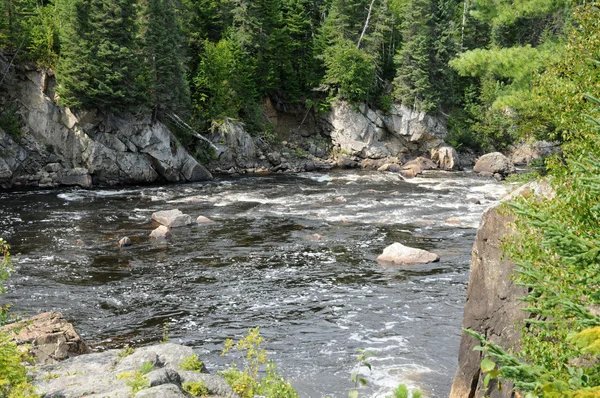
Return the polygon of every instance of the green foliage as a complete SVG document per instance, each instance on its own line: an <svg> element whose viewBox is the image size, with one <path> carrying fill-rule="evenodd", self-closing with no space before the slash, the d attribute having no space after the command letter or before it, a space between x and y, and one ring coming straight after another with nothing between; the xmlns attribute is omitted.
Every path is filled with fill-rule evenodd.
<svg viewBox="0 0 600 398"><path fill-rule="evenodd" d="M198 355L194 354L192 355L184 358L182 362L180 363L179 367L181 370L188 371L201 372L203 368L203 363L199 360Z"/></svg>
<svg viewBox="0 0 600 398"><path fill-rule="evenodd" d="M230 339L226 340L224 349L222 355L225 355L233 350L238 351L244 354L245 364L245 368L241 371L234 362L230 368L220 372L233 390L243 398L251 398L257 395L261 395L267 398L297 398L298 395L288 381L278 374L275 366L272 361L267 362L266 355L266 351L262 346L264 340L259 332L259 328L249 329L246 337L237 342ZM266 376L259 378L259 367L265 364L267 364Z"/></svg>
<svg viewBox="0 0 600 398"><path fill-rule="evenodd" d="M136 351L131 347L128 346L126 347L118 353L119 358L124 358L134 353Z"/></svg>
<svg viewBox="0 0 600 398"><path fill-rule="evenodd" d="M201 381L197 381L199 382L187 382L183 383L182 387L184 391L192 395L192 396L199 397L207 396L209 393L208 389L205 384Z"/></svg>
<svg viewBox="0 0 600 398"><path fill-rule="evenodd" d="M34 388L29 383L27 376L27 370L23 364L26 359L15 343L6 332L0 330L0 396L5 397L37 397ZM0 294L5 293L4 283L10 275L12 271L10 252L10 247L4 239L0 238ZM5 318L5 309L0 307L0 318Z"/></svg>
<svg viewBox="0 0 600 398"><path fill-rule="evenodd" d="M19 142L23 134L21 127L20 119L18 114L15 108L11 107L7 107L2 111L0 113L0 128L12 138L14 142Z"/></svg>
<svg viewBox="0 0 600 398"><path fill-rule="evenodd" d="M421 398L422 394L423 393L419 390L414 390L410 394L408 387L404 384L399 384L398 387L394 389L392 395L389 395L385 397L388 398L409 398L409 396L413 398Z"/></svg>
<svg viewBox="0 0 600 398"><path fill-rule="evenodd" d="M189 114L190 104L190 94L184 71L182 42L183 42L179 23L176 16L176 2L172 0L149 0L144 14L147 20L143 37L145 57L148 68L148 76L149 96L154 109L159 115L166 112L174 112L183 116Z"/></svg>
<svg viewBox="0 0 600 398"><path fill-rule="evenodd" d="M57 89L62 104L66 106L121 111L131 110L145 102L144 89L142 82L143 75L135 52L137 47L135 39L136 31L136 0L94 0L88 1L74 0L73 4L66 12L65 26L63 30L61 57L57 66L57 79L61 87Z"/></svg>
<svg viewBox="0 0 600 398"><path fill-rule="evenodd" d="M359 102L366 101L373 86L375 78L375 63L373 57L357 47L353 42L347 39L339 39L335 44L327 48L324 57L326 69L326 73L323 81L328 84L336 88L338 97L355 102Z"/></svg>
<svg viewBox="0 0 600 398"><path fill-rule="evenodd" d="M554 196L543 199L533 197L520 199L510 205L517 217L515 222L517 231L505 244L505 251L519 267L515 278L518 284L527 287L529 294L523 299L531 316L523 326L521 348L518 357L486 341L482 336L472 333L482 344L481 349L494 359L499 368L492 370L489 360L484 364L490 375L514 381L516 389L533 397L576 397L593 396L600 391L600 365L588 356L597 351L599 317L595 311L600 305L600 238L597 226L600 219L600 148L597 141L600 111L599 100L600 75L596 70L595 63L576 56L575 51L586 50L591 56L598 57L599 41L597 37L600 11L591 5L577 9L568 42L558 61L553 61L539 80L538 85L552 84L552 88L536 86L535 92L544 92L546 96L538 96L542 113L558 122L564 130L562 136L565 141L563 158L555 158L551 165L548 180L554 191ZM575 93L579 88L590 90L590 94L585 96ZM540 119L540 124L549 119Z"/></svg>
<svg viewBox="0 0 600 398"><path fill-rule="evenodd" d="M360 377L358 372L361 367L367 367L371 372L372 368L371 364L367 359L375 354L371 351L359 350L357 358L357 369L351 373L351 380L354 384L354 388L349 392L349 398L354 398L358 397L359 392L358 391L359 388L366 385L368 383L364 378Z"/></svg>
<svg viewBox="0 0 600 398"><path fill-rule="evenodd" d="M139 370L132 372L123 372L117 375L117 379L125 380L126 385L131 389L132 395L142 390L150 387L149 381L145 375L154 369L154 365L150 362L145 362L141 365Z"/></svg>

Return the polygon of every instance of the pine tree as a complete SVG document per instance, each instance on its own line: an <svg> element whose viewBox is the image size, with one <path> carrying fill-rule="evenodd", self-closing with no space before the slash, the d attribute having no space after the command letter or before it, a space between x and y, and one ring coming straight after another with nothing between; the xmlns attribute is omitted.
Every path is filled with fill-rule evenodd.
<svg viewBox="0 0 600 398"><path fill-rule="evenodd" d="M185 77L182 52L182 40L180 28L175 12L175 5L173 0L149 0L146 9L146 29L144 33L144 47L148 68L148 83L150 100L155 113L160 116L166 112L174 112L180 116L187 115L190 109L189 88Z"/></svg>
<svg viewBox="0 0 600 398"><path fill-rule="evenodd" d="M140 82L140 61L136 54L135 29L135 0L80 0L74 2L69 13L69 17L64 30L61 56L57 68L57 79L60 85L58 91L63 105L87 108L97 108L115 111L125 111L144 103L144 88Z"/></svg>
<svg viewBox="0 0 600 398"><path fill-rule="evenodd" d="M395 59L398 66L397 73L394 83L394 95L398 101L426 112L438 110L444 105L451 105L451 100L453 74L447 64L456 51L455 39L456 33L456 25L452 23L453 11L457 3L457 0L414 0L406 6L401 28L403 43Z"/></svg>

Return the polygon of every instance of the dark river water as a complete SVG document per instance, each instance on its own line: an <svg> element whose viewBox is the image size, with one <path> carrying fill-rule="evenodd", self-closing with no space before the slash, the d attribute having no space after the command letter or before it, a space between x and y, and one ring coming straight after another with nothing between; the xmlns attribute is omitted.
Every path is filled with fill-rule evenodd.
<svg viewBox="0 0 600 398"><path fill-rule="evenodd" d="M99 190L61 190L0 193L0 234L12 245L16 269L0 302L13 304L13 312L32 314L53 310L61 311L96 349L155 343L161 340L167 321L169 340L194 347L210 369L219 371L233 360L219 355L225 339L242 337L248 329L259 325L270 357L303 397L347 397L358 349L373 351L372 372L365 367L358 369L368 383L360 396L383 397L400 382L422 389L427 397L447 397L456 366L472 243L482 212L506 190L493 180L476 178L470 173L433 172L407 182L393 173L345 171L339 172L223 178L208 183ZM172 239L165 243L149 240L153 211L176 208L195 217L203 215L217 222L174 229ZM439 263L413 267L386 267L375 260L385 247L395 242L430 250L442 256ZM116 242L125 235L134 240L131 248L119 249ZM450 217L459 218L459 225L444 222ZM314 241L313 233L323 238Z"/></svg>

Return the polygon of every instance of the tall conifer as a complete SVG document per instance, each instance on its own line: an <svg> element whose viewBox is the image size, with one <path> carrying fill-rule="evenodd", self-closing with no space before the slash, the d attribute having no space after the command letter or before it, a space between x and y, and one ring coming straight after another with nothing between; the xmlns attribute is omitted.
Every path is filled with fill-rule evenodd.
<svg viewBox="0 0 600 398"><path fill-rule="evenodd" d="M144 91L140 81L140 59L136 56L135 29L135 0L78 0L72 5L63 35L63 43L61 55L57 68L57 78L60 85L58 92L64 105L120 111L130 110L144 101Z"/></svg>

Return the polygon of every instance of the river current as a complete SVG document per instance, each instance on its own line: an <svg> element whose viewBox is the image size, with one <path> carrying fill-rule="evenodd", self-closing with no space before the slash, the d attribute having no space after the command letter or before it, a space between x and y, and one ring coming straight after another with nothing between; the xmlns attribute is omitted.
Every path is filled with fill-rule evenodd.
<svg viewBox="0 0 600 398"><path fill-rule="evenodd" d="M0 192L0 234L12 245L16 270L7 283L7 290L0 303L11 303L13 312L31 315L50 310L61 311L95 349L122 347L126 344L141 345L159 342L167 332L170 341L194 347L209 369L218 371L232 362L232 358L219 356L226 338L242 338L248 328L259 326L270 357L303 397L347 397L358 349L372 351L372 372L363 366L358 371L368 381L360 396L384 397L399 383L421 388L427 397L448 397L456 365L473 239L483 211L504 194L507 188L493 180L479 178L468 172L430 172L406 182L396 174L359 171L336 171L325 173L229 177L198 184L89 190L69 189L42 191ZM172 239L163 243L149 239L152 212L176 208L195 217L204 215L216 223L174 229ZM442 256L439 263L408 267L389 267L375 261L385 247L395 242L432 251ZM125 235L134 241L130 248L120 249L115 243ZM449 218L457 218L461 224L444 222Z"/></svg>

